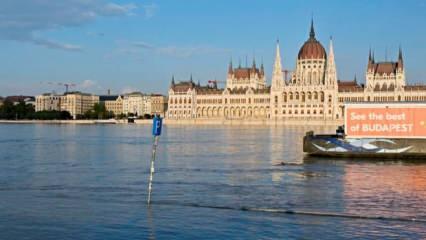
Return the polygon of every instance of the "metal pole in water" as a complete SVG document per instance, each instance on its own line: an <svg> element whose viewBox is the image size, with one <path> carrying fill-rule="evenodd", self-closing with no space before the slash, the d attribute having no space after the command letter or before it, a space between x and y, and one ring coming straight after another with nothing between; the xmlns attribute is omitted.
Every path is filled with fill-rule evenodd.
<svg viewBox="0 0 426 240"><path fill-rule="evenodd" d="M154 136L153 140L152 153L150 168L150 173L148 191L148 197L147 202L149 206L151 201L152 188L153 176L155 171L154 168L154 164L156 155L156 151L158 143L159 137L161 135L162 123L162 118L158 116L154 116L153 122L152 135Z"/></svg>

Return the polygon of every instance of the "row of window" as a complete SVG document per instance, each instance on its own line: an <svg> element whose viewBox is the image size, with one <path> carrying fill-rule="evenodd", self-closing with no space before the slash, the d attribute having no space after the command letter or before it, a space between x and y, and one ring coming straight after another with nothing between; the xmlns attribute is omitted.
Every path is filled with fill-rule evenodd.
<svg viewBox="0 0 426 240"><path fill-rule="evenodd" d="M170 100L170 104L183 104L181 103L186 104L191 104L192 102L191 98L182 98L184 99L180 98L179 99L175 98L171 98Z"/></svg>
<svg viewBox="0 0 426 240"><path fill-rule="evenodd" d="M300 92L302 93L296 92L294 93L292 92L287 93L289 94L285 93L283 95L283 100L284 102L296 100L296 101L301 100L302 102L313 100L318 100L318 99L322 102L324 102L324 92L320 92L318 95L318 92L312 92L314 93L309 92L305 93L306 92ZM332 95L329 95L328 98L328 102L332 102ZM278 96L275 96L275 103L278 103Z"/></svg>
<svg viewBox="0 0 426 240"><path fill-rule="evenodd" d="M339 97L339 102L360 102L367 101L369 102L373 99L374 102L384 102L399 101L403 101L403 97L399 96L396 97L392 96L375 96L372 98L369 95L365 101L364 98L365 97ZM405 101L426 101L426 96L405 96Z"/></svg>

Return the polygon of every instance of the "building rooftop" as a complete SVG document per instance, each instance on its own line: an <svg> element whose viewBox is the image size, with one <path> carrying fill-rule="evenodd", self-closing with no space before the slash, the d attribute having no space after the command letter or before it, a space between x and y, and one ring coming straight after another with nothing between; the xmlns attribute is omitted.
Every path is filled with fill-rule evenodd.
<svg viewBox="0 0 426 240"><path fill-rule="evenodd" d="M113 101L118 100L116 99L120 96L118 95L103 95L99 96L99 101Z"/></svg>
<svg viewBox="0 0 426 240"><path fill-rule="evenodd" d="M341 92L360 92L364 91L364 86L359 84L358 84L356 80L351 80L347 81L343 80L338 80L338 91Z"/></svg>

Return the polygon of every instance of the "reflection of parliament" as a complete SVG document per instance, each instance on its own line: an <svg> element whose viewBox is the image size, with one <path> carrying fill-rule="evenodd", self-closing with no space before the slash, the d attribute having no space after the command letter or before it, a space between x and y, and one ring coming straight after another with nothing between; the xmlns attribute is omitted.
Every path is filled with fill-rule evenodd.
<svg viewBox="0 0 426 240"><path fill-rule="evenodd" d="M366 73L366 84L358 84L356 80L350 81L341 81L337 79L337 74L332 41L330 40L328 55L323 46L315 37L313 24L312 22L309 37L298 53L296 68L290 75L288 80L284 78L284 72L281 63L279 46L277 42L275 61L273 68L271 86L267 86L263 64L258 68L254 59L251 67L240 67L234 68L231 61L229 65L225 89L219 89L215 81L208 86L202 86L193 82L192 78L188 81L175 83L174 77L170 85L167 118L172 119L248 119L295 120L342 120L344 112L344 103L355 102L426 101L426 86L406 85L404 65L401 49L399 51L397 61L376 62L370 50Z"/></svg>

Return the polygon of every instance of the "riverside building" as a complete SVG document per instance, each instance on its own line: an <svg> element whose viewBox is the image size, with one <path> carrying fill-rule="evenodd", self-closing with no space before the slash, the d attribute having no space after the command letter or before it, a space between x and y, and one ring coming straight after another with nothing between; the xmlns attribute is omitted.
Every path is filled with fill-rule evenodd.
<svg viewBox="0 0 426 240"><path fill-rule="evenodd" d="M298 52L295 69L290 74L289 79L285 76L289 72L283 71L279 42L277 42L271 82L269 87L266 82L263 63L259 68L254 60L251 67L240 67L234 68L231 60L229 64L225 88L218 88L216 82L207 86L202 86L194 83L192 79L176 83L173 76L169 91L167 118L179 120L184 119L242 119L261 119L279 121L320 120L318 121L342 122L344 115L344 103L351 102L385 102L426 101L426 85L406 85L405 69L402 51L399 49L397 61L376 61L370 50L366 72L366 84L359 84L355 79L351 81L342 81L338 79L332 39L330 41L327 53L323 46L316 38L313 21L311 23L309 36Z"/></svg>
<svg viewBox="0 0 426 240"><path fill-rule="evenodd" d="M36 111L52 110L61 111L68 111L74 119L88 111L93 109L95 103L99 103L99 96L94 95L85 93L77 92L67 92L63 95L49 94L45 94L37 96L36 95L35 106Z"/></svg>
<svg viewBox="0 0 426 240"><path fill-rule="evenodd" d="M106 96L100 96L100 101L103 105L104 104L106 111L111 112L116 116L123 114L123 99L121 95L108 95Z"/></svg>

